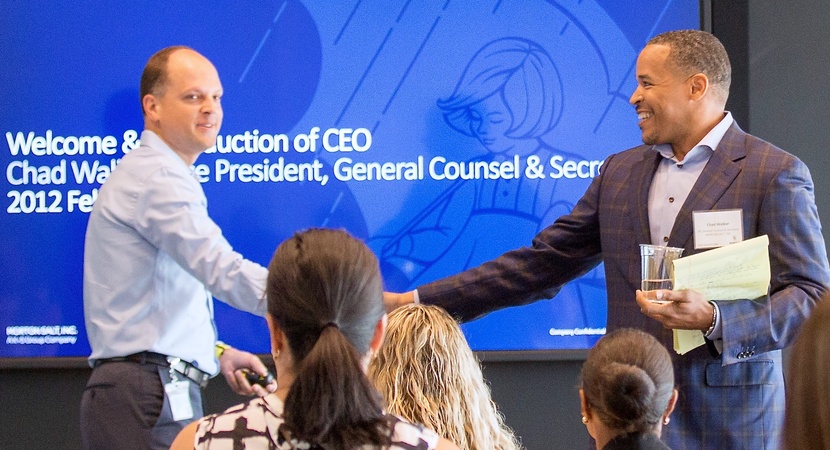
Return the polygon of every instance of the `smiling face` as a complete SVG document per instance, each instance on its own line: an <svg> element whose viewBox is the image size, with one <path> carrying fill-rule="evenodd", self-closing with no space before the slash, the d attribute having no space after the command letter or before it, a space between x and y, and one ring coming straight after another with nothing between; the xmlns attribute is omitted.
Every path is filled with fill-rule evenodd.
<svg viewBox="0 0 830 450"><path fill-rule="evenodd" d="M143 99L146 118L146 129L156 132L187 164L192 165L200 153L214 145L222 122L223 114L221 100L223 89L216 69L207 59L192 50L182 49L171 54L167 63L167 83L154 93L147 94Z"/></svg>
<svg viewBox="0 0 830 450"><path fill-rule="evenodd" d="M655 44L645 47L638 57L636 67L637 86L629 101L636 108L643 141L647 145L670 144L677 155L685 155L696 142L687 143L695 138L693 129L694 123L692 109L694 103L692 81L691 77L679 73L667 62L670 52L670 46Z"/></svg>

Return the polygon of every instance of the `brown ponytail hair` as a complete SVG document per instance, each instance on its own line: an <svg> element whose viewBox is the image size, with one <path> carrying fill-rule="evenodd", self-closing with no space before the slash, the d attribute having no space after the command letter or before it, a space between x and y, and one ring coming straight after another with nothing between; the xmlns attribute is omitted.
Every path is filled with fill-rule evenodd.
<svg viewBox="0 0 830 450"><path fill-rule="evenodd" d="M377 259L365 245L342 230L311 229L296 234L278 247L269 265L266 292L269 313L285 335L296 365L296 377L287 395L284 408L285 425L295 439L333 449L353 449L367 444L388 445L388 425L382 409L382 399L366 378L360 359L368 352L377 324L385 312L382 300L382 283Z"/></svg>

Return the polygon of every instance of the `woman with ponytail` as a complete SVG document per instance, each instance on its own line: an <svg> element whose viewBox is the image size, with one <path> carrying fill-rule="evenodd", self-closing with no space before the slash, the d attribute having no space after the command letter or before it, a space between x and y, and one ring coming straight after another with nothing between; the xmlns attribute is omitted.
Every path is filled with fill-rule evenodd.
<svg viewBox="0 0 830 450"><path fill-rule="evenodd" d="M663 425L668 425L677 399L672 364L667 350L652 336L636 329L619 329L601 338L589 353L582 369L580 394L582 414L582 421L595 441L597 450L669 450L660 440Z"/></svg>
<svg viewBox="0 0 830 450"><path fill-rule="evenodd" d="M381 398L366 377L368 361L381 345L386 325L386 317L382 297L382 282L376 258L364 244L341 230L312 229L296 234L278 247L269 266L266 291L271 347L277 373L278 389L274 393L202 419L183 430L171 449L314 449L337 450L378 449L422 449L457 450L456 446L429 430L384 412Z"/></svg>

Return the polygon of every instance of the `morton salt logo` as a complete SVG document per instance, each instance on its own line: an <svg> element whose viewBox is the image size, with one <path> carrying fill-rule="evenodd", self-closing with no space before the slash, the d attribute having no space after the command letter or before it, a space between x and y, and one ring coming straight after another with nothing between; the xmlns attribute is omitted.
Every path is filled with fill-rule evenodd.
<svg viewBox="0 0 830 450"><path fill-rule="evenodd" d="M6 327L6 344L31 345L58 344L76 344L78 332L76 325L45 325L43 326L10 326Z"/></svg>

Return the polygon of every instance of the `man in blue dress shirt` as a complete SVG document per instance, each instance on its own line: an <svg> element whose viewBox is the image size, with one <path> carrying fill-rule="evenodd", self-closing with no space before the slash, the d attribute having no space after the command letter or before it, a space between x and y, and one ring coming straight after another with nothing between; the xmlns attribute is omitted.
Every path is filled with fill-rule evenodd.
<svg viewBox="0 0 830 450"><path fill-rule="evenodd" d="M93 369L81 402L81 434L85 449L168 448L182 427L203 415L201 389L209 378L221 371L236 393L264 395L268 392L259 386L251 387L239 369L246 368L263 375L268 371L257 356L228 347L218 341L213 319L213 295L237 308L260 315L266 311L262 300L267 270L234 251L208 214L205 194L192 169L198 155L214 145L223 119L221 100L223 90L216 68L204 57L188 47L170 47L153 54L142 73L140 95L146 124L138 148L126 155L101 188L87 226L84 261L84 307L86 327L92 351L89 361Z"/></svg>

